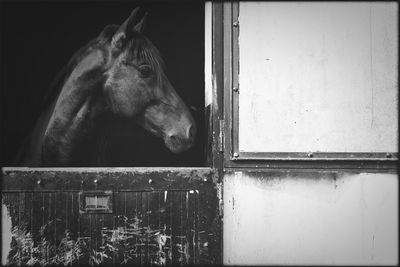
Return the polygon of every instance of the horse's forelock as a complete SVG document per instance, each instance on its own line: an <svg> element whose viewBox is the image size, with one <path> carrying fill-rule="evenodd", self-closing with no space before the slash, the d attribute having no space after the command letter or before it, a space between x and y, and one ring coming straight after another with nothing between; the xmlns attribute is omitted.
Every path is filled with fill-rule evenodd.
<svg viewBox="0 0 400 267"><path fill-rule="evenodd" d="M162 82L162 76L161 74L165 68L165 66L161 56L158 50L151 42L148 38L141 33L132 30L128 36L129 40L125 47L130 50L139 61L143 61L150 65L155 72L156 73L158 82ZM117 31L119 27L118 25L107 25L97 39L101 43L110 42L112 38Z"/></svg>
<svg viewBox="0 0 400 267"><path fill-rule="evenodd" d="M130 47L131 51L137 59L139 61L143 61L150 65L156 75L157 81L159 83L161 83L163 78L162 74L164 70L165 66L160 54L157 48L152 44L150 40L145 37L146 36L140 35L142 36L132 39Z"/></svg>

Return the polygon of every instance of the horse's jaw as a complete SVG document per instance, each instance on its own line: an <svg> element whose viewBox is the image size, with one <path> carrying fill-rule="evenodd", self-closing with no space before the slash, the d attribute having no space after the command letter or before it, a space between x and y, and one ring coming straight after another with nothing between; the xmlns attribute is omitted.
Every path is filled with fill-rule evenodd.
<svg viewBox="0 0 400 267"><path fill-rule="evenodd" d="M171 152L175 154L179 154L190 149L194 145L194 141L196 133L196 124L191 116L183 121L187 121L184 125L180 125L180 127L174 128L159 122L164 122L167 120L158 119L154 120L157 116L146 117L146 112L136 118L136 123L141 127L153 135L163 139L165 145ZM155 120L159 123L154 123Z"/></svg>

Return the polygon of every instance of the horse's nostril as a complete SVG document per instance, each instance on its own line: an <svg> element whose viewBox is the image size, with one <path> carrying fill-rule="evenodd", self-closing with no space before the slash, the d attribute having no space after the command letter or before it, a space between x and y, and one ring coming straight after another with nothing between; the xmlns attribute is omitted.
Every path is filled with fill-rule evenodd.
<svg viewBox="0 0 400 267"><path fill-rule="evenodd" d="M177 140L176 139L176 135L170 135L169 138L173 141Z"/></svg>
<svg viewBox="0 0 400 267"><path fill-rule="evenodd" d="M196 132L195 127L194 128L192 124L189 128L188 133L188 137L189 139L193 139L195 136Z"/></svg>

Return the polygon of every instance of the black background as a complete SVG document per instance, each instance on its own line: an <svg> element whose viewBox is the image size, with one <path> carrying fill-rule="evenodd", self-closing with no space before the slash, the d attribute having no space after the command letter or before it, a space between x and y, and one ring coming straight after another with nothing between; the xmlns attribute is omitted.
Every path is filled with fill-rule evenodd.
<svg viewBox="0 0 400 267"><path fill-rule="evenodd" d="M63 2L1 2L1 19L0 23L1 57L1 146L3 166L15 166L14 160L18 149L23 139L30 131L43 107L43 98L57 74L77 50L99 34L107 24L121 24L136 6L141 6L141 13L148 12L145 34L159 50L165 62L167 75L175 89L189 107L192 106L198 111L192 112L199 127L195 147L180 155L175 155L168 151L161 140L140 129L131 137L108 137L106 166L203 166L205 161L204 144L204 3L172 2Z"/></svg>

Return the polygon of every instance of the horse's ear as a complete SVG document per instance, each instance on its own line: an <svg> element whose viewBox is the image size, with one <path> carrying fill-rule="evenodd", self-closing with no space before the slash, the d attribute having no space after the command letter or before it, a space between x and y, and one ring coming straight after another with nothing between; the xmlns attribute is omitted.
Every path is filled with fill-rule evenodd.
<svg viewBox="0 0 400 267"><path fill-rule="evenodd" d="M136 7L132 12L130 15L118 29L112 38L111 43L111 45L112 49L117 51L122 49L125 40L127 35L127 30L131 29L133 27L133 23L136 17L140 7Z"/></svg>
<svg viewBox="0 0 400 267"><path fill-rule="evenodd" d="M147 12L146 12L142 19L135 25L133 29L138 32L142 33L144 30L146 24Z"/></svg>

